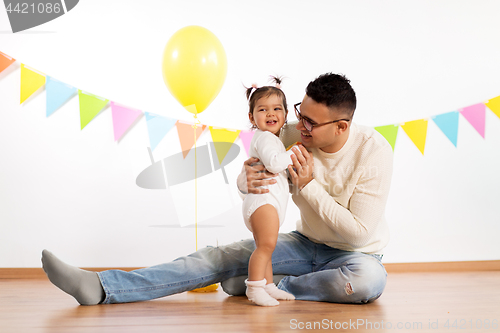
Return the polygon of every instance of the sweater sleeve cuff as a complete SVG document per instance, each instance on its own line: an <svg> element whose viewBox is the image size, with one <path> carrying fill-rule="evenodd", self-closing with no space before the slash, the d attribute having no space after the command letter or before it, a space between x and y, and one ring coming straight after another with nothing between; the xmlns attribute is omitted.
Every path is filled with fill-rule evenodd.
<svg viewBox="0 0 500 333"><path fill-rule="evenodd" d="M309 202L312 200L317 200L319 195L320 191L324 191L323 187L314 179L311 180L311 181L300 190L301 195Z"/></svg>

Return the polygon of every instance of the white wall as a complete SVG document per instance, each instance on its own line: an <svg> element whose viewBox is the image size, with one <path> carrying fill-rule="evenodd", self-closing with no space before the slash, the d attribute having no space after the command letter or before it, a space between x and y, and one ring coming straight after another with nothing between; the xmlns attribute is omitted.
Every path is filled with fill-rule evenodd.
<svg viewBox="0 0 500 333"><path fill-rule="evenodd" d="M182 27L194 24L209 28L221 41L228 56L228 76L218 98L199 117L203 124L239 129L247 128L246 104L241 84L265 84L268 74L281 74L289 78L282 84L291 104L301 101L307 83L321 73L329 71L346 74L351 80L359 101L354 121L371 126L387 125L433 116L500 96L500 46L498 42L500 2L496 1L271 1L164 1L84 0L65 16L27 31L12 35L5 11L0 10L0 51L19 60L0 76L0 267L39 267L40 250L48 248L70 263L79 266L147 266L170 260L195 250L195 229L176 227L176 207L168 190L143 190L135 185L135 176L150 164L146 126L144 116L119 144L113 142L111 111L106 109L81 132L76 96L49 118L45 118L45 92L41 91L23 105L19 105L20 62L24 63L59 80L108 99L141 110L188 121L192 118L169 93L163 82L160 69L163 48L172 34ZM386 250L385 262L451 261L500 259L499 233L500 171L500 119L487 109L486 138L482 138L464 118L460 118L458 148L454 147L431 120L429 124L425 156L420 153L401 128L396 144L393 183L387 209L392 238ZM234 184L224 185L221 173L213 173L213 186L229 195L227 213L199 224L224 226L198 228L198 246L225 244L252 236L242 223ZM172 131L154 152L156 161L181 150ZM246 156L243 152L227 169L230 180L234 180ZM293 230L298 211L292 204L282 231ZM199 143L211 140L206 132ZM192 210L192 201L184 204Z"/></svg>

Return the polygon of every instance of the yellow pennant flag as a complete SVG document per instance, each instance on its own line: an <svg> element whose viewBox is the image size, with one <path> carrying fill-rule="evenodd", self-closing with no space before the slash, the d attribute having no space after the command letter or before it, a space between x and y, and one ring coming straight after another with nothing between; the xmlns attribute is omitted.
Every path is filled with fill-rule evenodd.
<svg viewBox="0 0 500 333"><path fill-rule="evenodd" d="M500 96L498 96L494 98L485 103L486 106L500 118Z"/></svg>
<svg viewBox="0 0 500 333"><path fill-rule="evenodd" d="M35 70L28 67L21 63L21 83L20 104L21 104L40 88L45 85L46 79L45 75Z"/></svg>
<svg viewBox="0 0 500 333"><path fill-rule="evenodd" d="M221 128L217 129L211 126L209 127L212 138L214 142L228 142L233 143L239 135L240 131L238 130L232 130ZM217 156L220 164L221 164L228 152L232 145L215 145Z"/></svg>
<svg viewBox="0 0 500 333"><path fill-rule="evenodd" d="M425 119L419 119L421 120L410 121L400 125L418 149L424 154L428 121Z"/></svg>

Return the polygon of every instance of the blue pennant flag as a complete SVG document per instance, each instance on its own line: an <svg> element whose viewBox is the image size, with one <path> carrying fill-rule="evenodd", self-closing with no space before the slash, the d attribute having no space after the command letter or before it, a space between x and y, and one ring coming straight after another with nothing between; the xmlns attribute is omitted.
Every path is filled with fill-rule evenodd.
<svg viewBox="0 0 500 333"><path fill-rule="evenodd" d="M150 113L145 112L146 121L148 129L149 138L150 140L151 150L154 150L164 137L170 131L177 121L176 119L169 118Z"/></svg>
<svg viewBox="0 0 500 333"><path fill-rule="evenodd" d="M71 86L48 76L47 75L46 86L45 84L46 94L46 116L48 117L64 104L68 100L76 94L77 88Z"/></svg>
<svg viewBox="0 0 500 333"><path fill-rule="evenodd" d="M459 111L453 111L451 112L435 116L432 119L441 130L454 145L456 148L457 144L458 131Z"/></svg>

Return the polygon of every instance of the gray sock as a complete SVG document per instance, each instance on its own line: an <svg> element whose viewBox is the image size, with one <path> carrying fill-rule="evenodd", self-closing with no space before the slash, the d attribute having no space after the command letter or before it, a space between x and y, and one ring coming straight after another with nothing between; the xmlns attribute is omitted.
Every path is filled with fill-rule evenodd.
<svg viewBox="0 0 500 333"><path fill-rule="evenodd" d="M46 250L43 250L42 255L42 260L43 268L49 279L53 284L76 299L81 305L95 305L100 303L104 300L105 294L99 279L97 273L80 269L69 265L63 262L50 252Z"/></svg>

